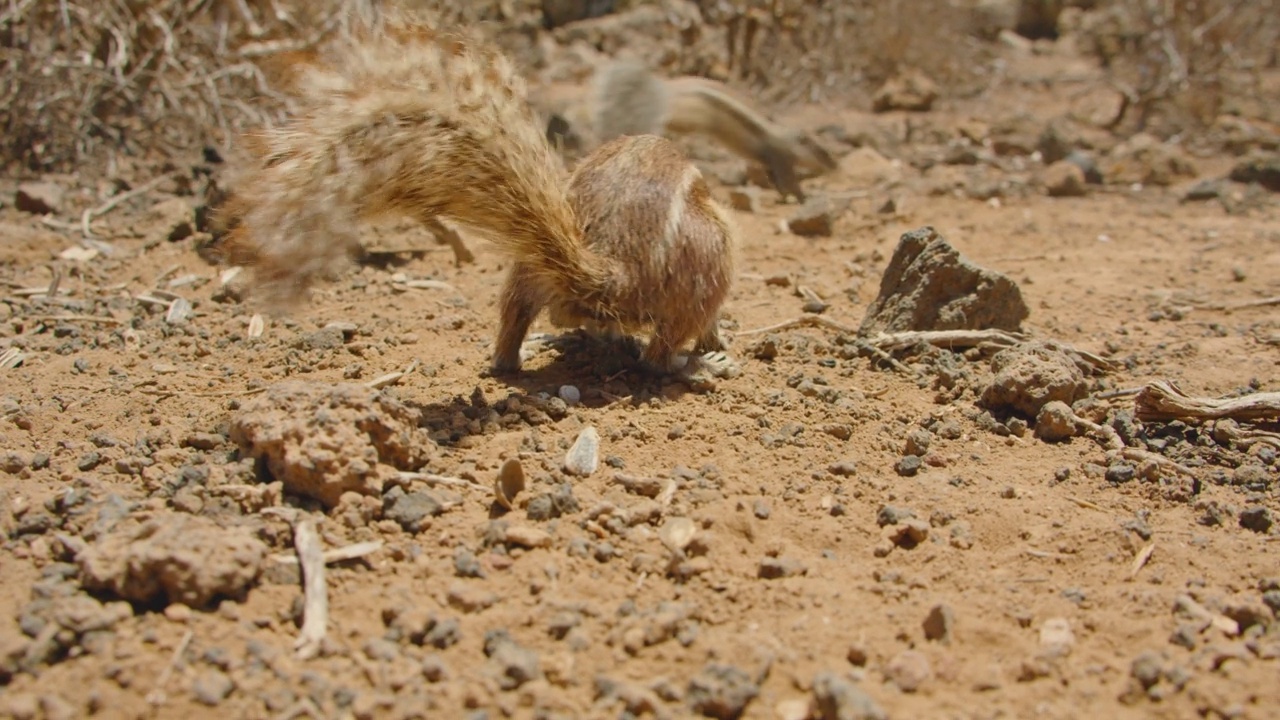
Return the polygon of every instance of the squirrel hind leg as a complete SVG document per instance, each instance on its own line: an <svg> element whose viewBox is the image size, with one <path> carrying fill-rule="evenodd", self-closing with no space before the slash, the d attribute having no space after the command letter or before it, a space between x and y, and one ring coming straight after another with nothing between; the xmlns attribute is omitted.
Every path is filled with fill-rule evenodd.
<svg viewBox="0 0 1280 720"><path fill-rule="evenodd" d="M510 271L501 294L499 331L490 368L496 373L507 374L518 372L522 364L521 349L532 323L546 304L546 300L540 294L530 276L529 267L518 263Z"/></svg>
<svg viewBox="0 0 1280 720"><path fill-rule="evenodd" d="M448 245L453 250L455 258L455 265L459 266L475 262L475 255L466 245L461 236L455 229L445 226L437 217L432 216L421 219L421 222L434 237L438 244Z"/></svg>

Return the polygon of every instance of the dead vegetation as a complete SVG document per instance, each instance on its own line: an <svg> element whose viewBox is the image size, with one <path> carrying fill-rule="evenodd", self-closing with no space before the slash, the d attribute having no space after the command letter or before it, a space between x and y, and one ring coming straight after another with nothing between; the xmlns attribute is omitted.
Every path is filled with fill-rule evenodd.
<svg viewBox="0 0 1280 720"><path fill-rule="evenodd" d="M918 70L951 88L955 94L967 94L984 86L990 54L989 45L968 32L971 11L949 0L863 0L833 3L796 2L774 3L768 11L751 3L726 3L698 0L705 22L724 29L726 65L731 77L748 83L768 100L780 103L806 102L848 96L850 92L880 83L905 70Z"/></svg>
<svg viewBox="0 0 1280 720"><path fill-rule="evenodd" d="M105 155L125 154L143 157L156 151L169 155L208 145L225 149L239 131L276 122L290 105L275 81L281 59L310 50L335 33L344 32L350 18L372 10L372 0L103 0L99 2L12 0L0 13L0 54L3 77L0 96L4 159L9 169L43 172L82 169ZM407 3L412 8L441 12L448 20L498 19L491 3L456 4L429 0Z"/></svg>
<svg viewBox="0 0 1280 720"><path fill-rule="evenodd" d="M210 142L220 144L240 128L268 123L285 107L284 98L274 92L259 62L276 51L305 49L336 27L345 2L340 0L284 6L268 0L252 7L243 0L110 0L92 3L26 1L11 3L0 19L0 38L4 59L4 152L8 161L36 171L65 170L82 166L105 150L140 155L155 149L172 151Z"/></svg>
<svg viewBox="0 0 1280 720"><path fill-rule="evenodd" d="M1145 130L1171 135L1181 131L1202 129L1222 113L1265 115L1268 110L1262 71L1277 68L1277 48L1280 44L1280 4L1267 0L1111 0L1091 16L1084 26L1089 48L1107 70L1112 83L1124 95L1124 106L1113 123L1123 131Z"/></svg>

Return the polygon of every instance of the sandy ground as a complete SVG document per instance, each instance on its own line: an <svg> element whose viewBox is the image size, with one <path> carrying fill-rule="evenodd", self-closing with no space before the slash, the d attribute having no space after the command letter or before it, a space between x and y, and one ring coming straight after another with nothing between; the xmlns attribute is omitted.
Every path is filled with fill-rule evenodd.
<svg viewBox="0 0 1280 720"><path fill-rule="evenodd" d="M462 266L413 227L383 228L376 241L424 248L352 269L288 318L265 317L260 337L250 337L256 307L241 301L197 250L201 235L173 241L163 186L94 224L119 253L67 260L74 236L6 203L0 214L0 343L23 353L21 366L0 370L4 406L0 573L1 714L13 717L526 717L969 718L1280 717L1280 663L1277 464L1274 449L1217 447L1209 429L1147 423L1144 437L1177 437L1165 447L1195 478L1167 468L1117 468L1094 437L1044 443L1021 423L985 415L976 398L991 369L989 353L909 355L899 370L858 355L829 327L743 332L803 316L802 285L829 303L823 316L856 328L902 233L931 225L969 260L1015 279L1031 311L1024 330L1115 360L1116 370L1087 380L1104 423L1133 430L1133 396L1114 392L1166 378L1197 397L1280 390L1280 317L1275 306L1215 308L1280 295L1280 227L1274 193L1224 182L1223 199L1183 202L1188 186L1225 175L1238 158L1206 153L1171 186L1093 185L1084 197L1047 197L1038 184L1043 165L1024 155L968 165L915 163L978 122L989 127L1025 111L1036 133L1094 79L1083 60L1055 55L1014 57L1008 81L988 95L908 117L800 107L786 119L812 127L913 128L912 136L805 184L812 194L852 198L830 237L803 238L780 228L796 209L763 190L756 212L734 211L743 231L741 274L725 313L742 374L705 389L644 377L582 351L541 349L514 380L485 375L504 261L476 240L477 263ZM231 429L282 381L361 384L409 367L382 395L398 402L423 472L477 483L436 486L421 478L380 498L349 494L331 511L271 489L268 471L240 458ZM374 553L327 566L329 634L312 660L296 657L302 594L287 520L263 508L282 504L311 510L325 549L380 541ZM585 478L563 471L565 451L586 426L599 431L601 465ZM508 458L520 458L528 484L509 513L494 509L490 486ZM330 460L352 463L341 433L356 425L339 407ZM165 320L174 296L191 301L190 317ZM940 367L961 378L954 393L938 385ZM914 474L902 466L913 449L925 461ZM552 400L570 384L582 402ZM671 528L694 532L669 549ZM56 268L57 297L25 289L48 288Z"/></svg>

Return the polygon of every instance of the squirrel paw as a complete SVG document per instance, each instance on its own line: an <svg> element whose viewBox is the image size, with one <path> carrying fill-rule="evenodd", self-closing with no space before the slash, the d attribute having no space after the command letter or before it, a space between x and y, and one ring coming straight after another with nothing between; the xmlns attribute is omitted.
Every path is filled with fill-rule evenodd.
<svg viewBox="0 0 1280 720"><path fill-rule="evenodd" d="M741 372L741 366L724 352L715 351L697 355L677 356L673 364L674 373L679 378L686 381L697 382L708 379L730 379L738 376Z"/></svg>

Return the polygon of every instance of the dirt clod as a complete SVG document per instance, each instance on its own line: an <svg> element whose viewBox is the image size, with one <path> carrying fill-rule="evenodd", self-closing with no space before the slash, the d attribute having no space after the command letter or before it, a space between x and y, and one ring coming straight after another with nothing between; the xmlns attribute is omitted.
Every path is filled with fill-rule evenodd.
<svg viewBox="0 0 1280 720"><path fill-rule="evenodd" d="M431 455L434 444L418 427L416 415L404 405L375 390L358 385L287 382L272 386L262 395L249 401L231 420L230 435L246 455L264 460L272 476L283 483L287 491L321 500L328 507L336 506L342 494L349 491L370 495L380 495L386 482L395 477L397 470L418 470Z"/></svg>
<svg viewBox="0 0 1280 720"><path fill-rule="evenodd" d="M159 599L186 604L195 608L204 608L217 597L241 598L260 576L268 548L245 528L223 528L204 518L175 513L158 515L140 524L122 526L108 533L81 551L76 558L86 589L108 591L128 600L149 602Z"/></svg>
<svg viewBox="0 0 1280 720"><path fill-rule="evenodd" d="M855 684L832 673L819 673L813 682L813 698L821 720L887 720L888 715L876 702Z"/></svg>
<svg viewBox="0 0 1280 720"><path fill-rule="evenodd" d="M733 720L742 716L748 705L759 695L759 686L745 671L730 665L713 663L706 666L690 679L687 694L689 707L695 712L704 717L714 718L718 720Z"/></svg>
<svg viewBox="0 0 1280 720"><path fill-rule="evenodd" d="M991 368L995 375L981 393L981 403L992 410L1012 410L1029 417L1037 417L1042 407L1050 402L1057 401L1069 405L1087 393L1086 378L1074 360L1060 350L1040 342L1032 341L997 353L992 359Z"/></svg>

